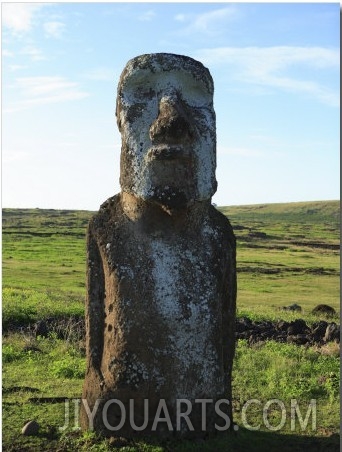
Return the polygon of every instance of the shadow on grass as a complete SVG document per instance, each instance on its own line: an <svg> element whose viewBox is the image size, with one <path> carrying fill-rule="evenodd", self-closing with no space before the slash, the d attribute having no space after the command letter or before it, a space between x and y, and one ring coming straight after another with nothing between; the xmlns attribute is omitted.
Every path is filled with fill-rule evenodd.
<svg viewBox="0 0 342 452"><path fill-rule="evenodd" d="M173 441L167 442L156 442L154 446L159 446L161 451L170 452L291 452L302 452L306 451L315 452L336 452L340 450L340 437L337 433L330 436L308 436L296 434L281 434L277 432L263 431L251 431L241 428L237 433L222 434L209 440L193 440L177 442ZM138 448L135 450L147 450Z"/></svg>
<svg viewBox="0 0 342 452"><path fill-rule="evenodd" d="M241 428L236 434L232 433L225 435L225 438L219 438L212 440L212 444L203 445L199 450L204 452L208 451L229 452L301 452L303 451L318 452L336 452L340 450L340 438L338 434L334 434L330 436L308 436L297 434L282 434L278 432L266 431L251 431ZM215 442L218 447L215 449ZM181 451L184 449L178 449Z"/></svg>
<svg viewBox="0 0 342 452"><path fill-rule="evenodd" d="M157 439L146 442L138 441L129 441L119 438L104 439L96 436L88 436L80 432L72 432L60 437L55 430L41 432L35 437L18 436L16 440L10 444L3 444L3 451L10 452L18 452L24 450L28 452L49 451L54 452L81 451L92 450L96 451L117 450L128 452L253 452L332 452L340 451L340 438L337 433L330 436L309 436L294 434L281 434L277 432L251 431L242 428L236 433L221 434L214 438L206 440L184 440L180 441L170 440L157 441Z"/></svg>

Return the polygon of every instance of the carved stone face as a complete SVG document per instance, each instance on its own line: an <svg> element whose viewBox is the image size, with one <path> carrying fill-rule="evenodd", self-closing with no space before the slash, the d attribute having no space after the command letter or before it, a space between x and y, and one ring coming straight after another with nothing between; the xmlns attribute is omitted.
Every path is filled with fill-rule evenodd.
<svg viewBox="0 0 342 452"><path fill-rule="evenodd" d="M209 71L199 62L188 57L164 53L143 55L130 60L123 71L119 82L116 113L118 126L122 136L121 169L120 183L122 190L143 199L157 202L172 208L183 207L197 201L210 199L215 192L217 185L215 176L216 162L216 137L215 114L213 107L213 83Z"/></svg>

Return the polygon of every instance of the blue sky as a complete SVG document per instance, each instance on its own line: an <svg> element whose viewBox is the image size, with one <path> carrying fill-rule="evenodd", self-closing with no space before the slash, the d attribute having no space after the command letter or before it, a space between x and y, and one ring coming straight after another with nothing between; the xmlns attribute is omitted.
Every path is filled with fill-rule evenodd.
<svg viewBox="0 0 342 452"><path fill-rule="evenodd" d="M2 3L2 207L29 207L97 210L102 202L119 191L119 174L120 138L115 121L115 103L118 78L127 61L138 54L154 52L169 52L187 55L197 59L210 69L215 85L214 101L217 119L217 168L218 190L212 201L219 205L234 205L282 202L339 199L339 96L339 33L340 3L126 3Z"/></svg>

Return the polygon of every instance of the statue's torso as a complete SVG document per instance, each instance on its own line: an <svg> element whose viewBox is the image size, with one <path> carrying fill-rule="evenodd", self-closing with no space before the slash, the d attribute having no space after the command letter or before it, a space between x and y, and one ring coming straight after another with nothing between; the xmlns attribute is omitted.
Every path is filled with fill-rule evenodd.
<svg viewBox="0 0 342 452"><path fill-rule="evenodd" d="M210 218L198 223L197 228L186 228L180 233L157 231L153 234L146 234L141 227L128 219L116 222L115 209L110 215L110 221L92 223L99 225L94 232L101 257L104 273L105 297L104 301L105 325L103 340L102 375L112 385L127 385L141 389L145 381L153 380L156 388L163 391L165 367L172 367L178 389L184 379L184 394L189 395L187 374L197 374L198 385L193 390L196 397L214 383L223 386L222 369L218 368L221 342L224 300L221 294L230 255L224 247L224 231L217 225L210 224Z"/></svg>
<svg viewBox="0 0 342 452"><path fill-rule="evenodd" d="M137 222L132 222L115 207L96 215L90 224L88 241L97 247L99 261L103 264L102 283L97 273L93 275L93 281L103 286L103 302L95 308L104 310L103 325L96 328L98 337L94 340L94 328L91 342L101 351L100 370L104 380L106 397L135 398L161 399L172 400L176 397L189 399L224 397L230 372L227 366L228 349L233 349L230 320L235 318L235 298L229 294L235 293L234 276L229 276L235 257L231 233L224 220L216 222L210 216L179 231L147 231ZM87 255L90 261L88 285L92 285L92 264L91 253Z"/></svg>

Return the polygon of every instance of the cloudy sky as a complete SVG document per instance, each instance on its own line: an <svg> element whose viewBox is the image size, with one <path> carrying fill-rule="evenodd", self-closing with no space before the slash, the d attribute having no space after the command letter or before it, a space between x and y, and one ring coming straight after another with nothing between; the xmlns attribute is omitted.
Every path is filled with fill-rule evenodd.
<svg viewBox="0 0 342 452"><path fill-rule="evenodd" d="M219 205L225 205L339 199L339 29L340 5L324 3L124 3L2 3L2 207L29 207L97 210L103 201L119 191L119 170L120 138L115 121L115 103L117 82L121 71L129 59L140 54L154 52L169 52L187 55L197 59L209 68L215 83L215 108L217 117L218 165L217 170L218 190L212 201Z"/></svg>

